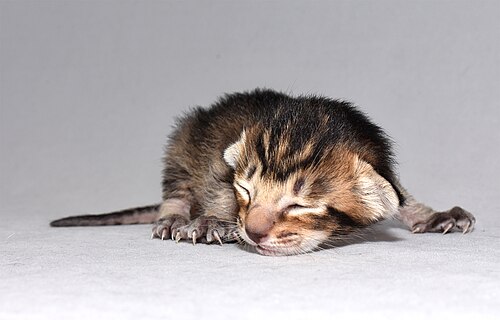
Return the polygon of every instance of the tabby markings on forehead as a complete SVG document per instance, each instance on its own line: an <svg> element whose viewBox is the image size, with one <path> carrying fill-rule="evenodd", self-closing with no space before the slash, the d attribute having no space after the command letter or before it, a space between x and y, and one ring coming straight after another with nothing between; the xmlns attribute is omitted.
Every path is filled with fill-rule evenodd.
<svg viewBox="0 0 500 320"><path fill-rule="evenodd" d="M298 178L295 182L293 187L293 191L294 195L298 195L300 191L301 191L303 187L305 182L304 178Z"/></svg>
<svg viewBox="0 0 500 320"><path fill-rule="evenodd" d="M246 176L246 177L249 181L253 176L254 175L257 168L256 166L251 166L248 170Z"/></svg>
<svg viewBox="0 0 500 320"><path fill-rule="evenodd" d="M262 136L261 136L257 139L255 147L260 163L262 167L262 174L263 174L267 171L268 165L267 159L266 156L266 152L264 144L264 141Z"/></svg>

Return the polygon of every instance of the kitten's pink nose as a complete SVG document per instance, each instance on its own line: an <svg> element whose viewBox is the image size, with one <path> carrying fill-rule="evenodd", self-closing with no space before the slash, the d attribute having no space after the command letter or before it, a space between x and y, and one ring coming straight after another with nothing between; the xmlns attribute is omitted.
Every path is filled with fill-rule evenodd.
<svg viewBox="0 0 500 320"><path fill-rule="evenodd" d="M268 236L269 232L273 227L275 223L275 220L271 210L267 208L263 207L256 207L249 212L245 222L245 229L246 233L251 240L258 244L260 243L262 239Z"/></svg>

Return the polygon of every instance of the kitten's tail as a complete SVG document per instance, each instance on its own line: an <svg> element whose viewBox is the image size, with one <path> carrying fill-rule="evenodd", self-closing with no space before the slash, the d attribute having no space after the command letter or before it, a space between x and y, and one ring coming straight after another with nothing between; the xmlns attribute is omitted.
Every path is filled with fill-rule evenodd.
<svg viewBox="0 0 500 320"><path fill-rule="evenodd" d="M55 227L88 226L100 226L111 225L134 224L142 224L153 223L156 219L158 215L160 204L156 204L148 206L132 208L108 213L92 215L86 215L72 216L56 220L50 222L50 226Z"/></svg>

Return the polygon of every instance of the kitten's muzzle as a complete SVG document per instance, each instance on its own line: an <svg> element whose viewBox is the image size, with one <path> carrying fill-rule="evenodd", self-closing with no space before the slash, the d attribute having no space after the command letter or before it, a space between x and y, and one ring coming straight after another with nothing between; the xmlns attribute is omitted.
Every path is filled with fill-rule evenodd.
<svg viewBox="0 0 500 320"><path fill-rule="evenodd" d="M274 226L276 222L276 217L272 209L262 206L254 206L247 216L245 220L245 231L249 238L254 242L258 244L264 241L268 236L271 230Z"/></svg>

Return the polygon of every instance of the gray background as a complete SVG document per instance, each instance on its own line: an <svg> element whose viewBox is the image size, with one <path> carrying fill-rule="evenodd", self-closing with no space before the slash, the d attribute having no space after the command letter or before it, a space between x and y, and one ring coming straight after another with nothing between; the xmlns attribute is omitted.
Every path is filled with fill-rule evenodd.
<svg viewBox="0 0 500 320"><path fill-rule="evenodd" d="M439 317L445 314L499 316L499 200L500 1L278 1L206 1L184 2L154 1L4 1L0 2L0 202L2 249L1 267L0 314L7 318L82 317L158 317L175 314L188 318L202 314L284 316L288 318L367 315L381 317L392 314ZM396 141L400 175L404 185L420 199L441 210L459 204L474 213L479 221L472 235L413 235L389 223L378 227L368 241L310 255L286 258L262 258L231 245L220 248L148 240L149 226L61 229L48 229L49 220L73 213L100 212L159 201L162 147L175 117L193 105L209 105L222 93L266 87L297 94L316 93L352 101L379 123Z"/></svg>

